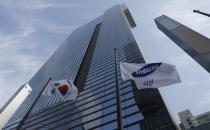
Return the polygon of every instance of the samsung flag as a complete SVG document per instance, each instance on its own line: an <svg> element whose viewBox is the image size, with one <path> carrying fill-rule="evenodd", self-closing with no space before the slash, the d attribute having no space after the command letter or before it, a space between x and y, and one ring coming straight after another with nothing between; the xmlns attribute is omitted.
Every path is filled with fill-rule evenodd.
<svg viewBox="0 0 210 130"><path fill-rule="evenodd" d="M177 71L175 68L175 66L170 64L164 63L151 63L147 64L143 63L144 64L128 63L123 63L121 62L120 64L121 76L123 80L127 80L130 79L134 80L138 89L147 88L156 88L166 86L172 84L181 82Z"/></svg>
<svg viewBox="0 0 210 130"><path fill-rule="evenodd" d="M50 81L43 92L43 95L53 96L57 96L57 95L61 97L64 101L69 100L75 100L78 94L78 90L75 85L74 85L72 81L66 80L61 80L59 81Z"/></svg>

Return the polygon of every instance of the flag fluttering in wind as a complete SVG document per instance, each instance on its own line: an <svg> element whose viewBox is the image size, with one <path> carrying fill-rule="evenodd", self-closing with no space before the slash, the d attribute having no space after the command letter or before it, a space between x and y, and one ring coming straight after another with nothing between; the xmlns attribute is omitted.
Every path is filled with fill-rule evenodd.
<svg viewBox="0 0 210 130"><path fill-rule="evenodd" d="M74 85L72 81L66 80L61 80L57 81L50 81L43 92L43 95L54 96L58 95L59 96L63 99L62 100L66 101L67 100L75 100L78 94L78 90L76 86Z"/></svg>
<svg viewBox="0 0 210 130"><path fill-rule="evenodd" d="M158 63L151 63L147 64L143 63L142 64L130 63L124 63L120 62L120 64L121 76L123 80L130 80L128 79L134 80L138 89L151 88L157 88L181 82L177 71L175 68L175 66L170 64L160 62Z"/></svg>

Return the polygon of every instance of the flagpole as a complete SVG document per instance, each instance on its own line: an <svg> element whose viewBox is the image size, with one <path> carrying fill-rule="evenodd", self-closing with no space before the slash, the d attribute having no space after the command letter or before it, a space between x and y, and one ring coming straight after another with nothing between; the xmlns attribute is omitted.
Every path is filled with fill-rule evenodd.
<svg viewBox="0 0 210 130"><path fill-rule="evenodd" d="M42 93L52 78L50 77L42 89L38 96L35 100L30 108L26 114L17 127L17 130L20 130L21 127L29 115L33 109L33 108L42 94Z"/></svg>
<svg viewBox="0 0 210 130"><path fill-rule="evenodd" d="M117 50L118 49L114 48L115 54L115 73L116 77L115 75L116 79L116 89L117 103L117 114L118 128L119 130L123 130L122 117L122 111L120 99L120 92L118 78L118 70L117 65L118 61L117 56Z"/></svg>

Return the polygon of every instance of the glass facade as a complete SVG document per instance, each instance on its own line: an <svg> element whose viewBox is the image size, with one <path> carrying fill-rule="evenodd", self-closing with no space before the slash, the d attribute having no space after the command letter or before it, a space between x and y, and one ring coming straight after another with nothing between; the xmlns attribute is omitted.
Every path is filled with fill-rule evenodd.
<svg viewBox="0 0 210 130"><path fill-rule="evenodd" d="M111 129L117 129L117 111L116 100L115 57L114 48L117 48L118 62L130 62L141 63L145 62L143 57L139 49L131 29L135 24L126 7L121 5L116 5L105 12L102 16L79 28L73 32L29 82L33 89L32 93L13 116L4 128L5 129L15 129L18 125L31 105L43 86L50 76L53 80L68 79L72 79L79 88L79 94L77 100L61 102L59 97L55 97L41 96L32 111L22 125L20 129L73 129L77 130L96 129L104 130ZM168 128L175 129L174 125L158 90L152 90L142 91L136 90L135 84L131 81L123 81L119 79L120 94L120 98L122 110L123 126L125 130L145 129L150 128L155 129L159 128L166 129ZM149 124L143 120L147 120L154 119ZM150 107L145 107L147 103ZM152 99L150 98L156 98L156 101ZM141 101L145 100L146 104ZM144 99L140 98L144 95ZM120 72L118 72L119 77L120 77ZM150 101L155 101L155 103Z"/></svg>

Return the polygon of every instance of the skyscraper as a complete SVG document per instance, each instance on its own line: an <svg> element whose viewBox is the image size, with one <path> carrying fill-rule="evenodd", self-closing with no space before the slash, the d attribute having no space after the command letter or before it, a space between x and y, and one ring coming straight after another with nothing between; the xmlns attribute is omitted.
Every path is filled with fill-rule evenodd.
<svg viewBox="0 0 210 130"><path fill-rule="evenodd" d="M29 109L33 109L27 118L26 118L20 128L23 129L117 129L117 122L119 117L117 115L116 96L115 57L114 48L117 48L118 61L125 62L144 63L145 61L138 46L131 29L135 27L136 25L129 11L125 5L117 5L107 10L107 11L101 16L86 24L72 32L72 33L49 59L34 76L29 82L30 86L32 87L32 91L6 125L3 129L12 129L17 128L25 116ZM175 129L176 125L173 121L170 115L159 90L157 89L153 89L137 90L134 82L130 81L123 81L119 78L120 98L122 110L123 126L126 129L161 129ZM79 91L78 97L76 101L61 101L59 97L51 97L42 95L35 104L34 108L31 108L50 76L52 80L69 79L73 80ZM117 75L121 75L119 71Z"/></svg>
<svg viewBox="0 0 210 130"><path fill-rule="evenodd" d="M196 61L207 71L210 73L210 39L196 32L189 28L170 18L164 15L161 16L155 19L156 24L159 29L172 40L189 55Z"/></svg>
<svg viewBox="0 0 210 130"><path fill-rule="evenodd" d="M28 95L30 94L31 90L30 86L26 84L25 84L21 86L13 95L5 104L0 110L0 128L1 130L4 126L15 112L19 107Z"/></svg>

